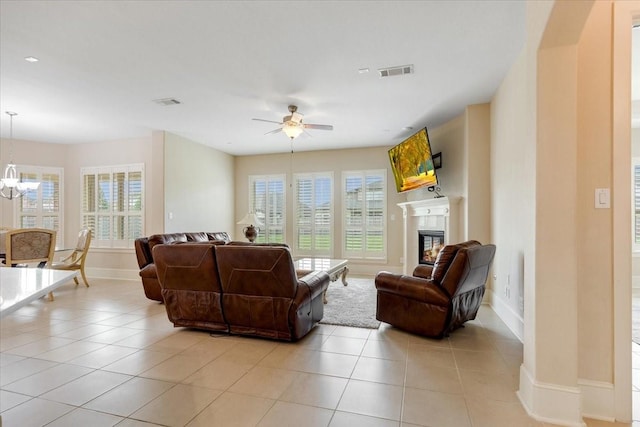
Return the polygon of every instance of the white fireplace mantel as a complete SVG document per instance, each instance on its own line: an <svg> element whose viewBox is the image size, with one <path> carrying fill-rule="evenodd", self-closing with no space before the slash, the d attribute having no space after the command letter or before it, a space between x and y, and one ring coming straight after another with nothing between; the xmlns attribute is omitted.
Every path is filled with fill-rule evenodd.
<svg viewBox="0 0 640 427"><path fill-rule="evenodd" d="M444 238L445 244L458 241L459 237L459 206L460 197L442 197L401 203L397 204L403 210L404 237L403 256L403 274L410 274L418 263L418 230L433 230L444 231Z"/></svg>

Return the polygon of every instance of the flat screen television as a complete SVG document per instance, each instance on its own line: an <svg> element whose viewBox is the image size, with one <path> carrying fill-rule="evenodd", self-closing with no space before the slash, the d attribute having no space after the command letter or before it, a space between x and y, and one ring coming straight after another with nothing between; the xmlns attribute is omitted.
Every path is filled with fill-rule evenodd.
<svg viewBox="0 0 640 427"><path fill-rule="evenodd" d="M388 151L390 161L396 185L397 192L401 193L423 187L437 187L438 181L429 139L427 129L423 128Z"/></svg>

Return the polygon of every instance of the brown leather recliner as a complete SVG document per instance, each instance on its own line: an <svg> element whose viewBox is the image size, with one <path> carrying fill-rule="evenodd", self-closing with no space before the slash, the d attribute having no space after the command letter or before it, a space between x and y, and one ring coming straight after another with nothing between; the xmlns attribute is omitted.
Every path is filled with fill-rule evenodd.
<svg viewBox="0 0 640 427"><path fill-rule="evenodd" d="M386 272L379 272L375 279L377 294L377 319L413 333L435 338L441 338L447 335L468 320L474 319L481 304L490 267L495 254L496 246L491 244L483 245L473 240L462 243L445 246L440 252L433 266L421 265L415 268L412 276L399 275Z"/></svg>
<svg viewBox="0 0 640 427"><path fill-rule="evenodd" d="M298 279L289 248L282 246L233 245L214 245L186 243L178 245L163 244L154 246L153 253L168 316L175 326L183 326L242 335L249 335L275 339L294 341L306 335L323 316L323 294L329 284L328 273L316 271Z"/></svg>
<svg viewBox="0 0 640 427"><path fill-rule="evenodd" d="M225 243L231 241L227 232L186 232L184 233L177 233L157 234L146 237L142 237L135 240L134 245L143 286L146 297L152 300L163 302L160 286L157 277L157 272L152 253L153 247L160 244L194 242L204 242L217 241L221 243Z"/></svg>

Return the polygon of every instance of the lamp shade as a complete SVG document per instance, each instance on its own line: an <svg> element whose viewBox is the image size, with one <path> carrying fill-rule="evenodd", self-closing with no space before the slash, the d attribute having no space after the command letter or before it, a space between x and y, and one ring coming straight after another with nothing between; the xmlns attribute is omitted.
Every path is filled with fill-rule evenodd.
<svg viewBox="0 0 640 427"><path fill-rule="evenodd" d="M293 139L299 136L303 131L302 127L299 126L301 125L286 123L283 127L283 132L291 139Z"/></svg>
<svg viewBox="0 0 640 427"><path fill-rule="evenodd" d="M252 212L248 212L242 219L237 222L237 225L255 225L259 226L263 225L259 218Z"/></svg>

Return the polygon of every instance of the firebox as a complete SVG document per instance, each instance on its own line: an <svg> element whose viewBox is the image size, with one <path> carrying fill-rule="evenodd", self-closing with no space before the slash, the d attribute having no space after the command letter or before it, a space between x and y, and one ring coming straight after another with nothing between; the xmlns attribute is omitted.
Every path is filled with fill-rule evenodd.
<svg viewBox="0 0 640 427"><path fill-rule="evenodd" d="M418 262L421 264L428 264L433 265L439 252L444 246L444 231L436 230L418 230Z"/></svg>

